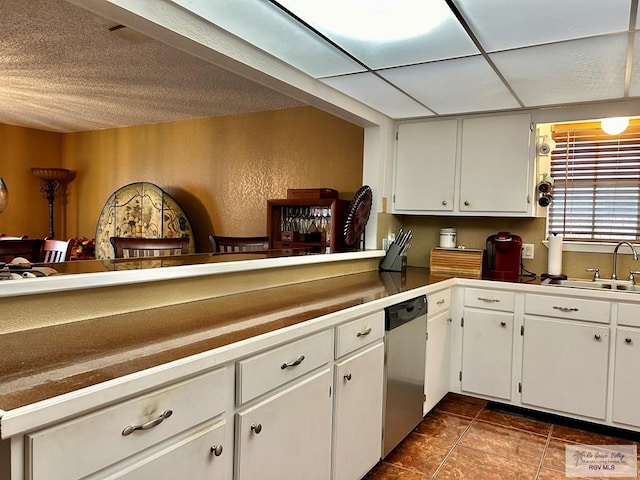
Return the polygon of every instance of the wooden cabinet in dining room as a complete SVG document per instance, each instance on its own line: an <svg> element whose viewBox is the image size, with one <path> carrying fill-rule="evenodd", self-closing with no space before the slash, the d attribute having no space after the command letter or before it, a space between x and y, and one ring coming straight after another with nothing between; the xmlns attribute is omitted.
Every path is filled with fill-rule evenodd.
<svg viewBox="0 0 640 480"><path fill-rule="evenodd" d="M287 199L271 199L267 201L267 231L269 238L270 249L307 249L313 252L322 253L330 253L353 249L346 244L343 231L350 205L350 201L336 198L291 198Z"/></svg>

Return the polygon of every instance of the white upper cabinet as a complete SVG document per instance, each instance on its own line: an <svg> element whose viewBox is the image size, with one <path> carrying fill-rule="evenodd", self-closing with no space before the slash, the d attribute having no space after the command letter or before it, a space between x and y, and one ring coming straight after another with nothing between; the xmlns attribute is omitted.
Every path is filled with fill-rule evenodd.
<svg viewBox="0 0 640 480"><path fill-rule="evenodd" d="M473 117L456 120L430 121L400 124L398 128L392 213L427 215L494 216L530 217L536 214L534 194L535 184L535 158L531 114L513 114L487 117Z"/></svg>
<svg viewBox="0 0 640 480"><path fill-rule="evenodd" d="M395 211L400 212L422 211L453 212L457 134L457 120L400 124L398 128L394 206Z"/></svg>
<svg viewBox="0 0 640 480"><path fill-rule="evenodd" d="M533 211L533 169L531 116L527 114L464 119L462 123L461 166L459 197L459 209L461 213L488 214L501 213L506 214L525 215Z"/></svg>

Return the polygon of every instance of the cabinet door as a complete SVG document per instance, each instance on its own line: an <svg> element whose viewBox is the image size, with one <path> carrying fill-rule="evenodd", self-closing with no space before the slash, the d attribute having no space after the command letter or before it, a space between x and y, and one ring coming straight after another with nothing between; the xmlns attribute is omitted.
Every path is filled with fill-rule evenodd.
<svg viewBox="0 0 640 480"><path fill-rule="evenodd" d="M232 446L226 443L227 423L223 421L216 424L197 431L192 435L155 454L149 456L142 462L105 478L112 480L178 479L183 478L191 480L226 480L232 478Z"/></svg>
<svg viewBox="0 0 640 480"><path fill-rule="evenodd" d="M531 116L527 114L464 119L462 129L461 176L459 198L459 208L461 212L516 213L525 214L533 210L530 203L533 191L532 172L533 159L531 149Z"/></svg>
<svg viewBox="0 0 640 480"><path fill-rule="evenodd" d="M450 361L450 343L451 331L450 314L449 310L445 310L427 320L427 339L426 358L425 381L425 403L423 411L425 415L448 393L449 389Z"/></svg>
<svg viewBox="0 0 640 480"><path fill-rule="evenodd" d="M523 354L522 365L522 403L599 419L605 419L609 346L609 327L587 323L527 316L524 320Z"/></svg>
<svg viewBox="0 0 640 480"><path fill-rule="evenodd" d="M628 328L617 328L616 340L613 404L613 421L633 426L640 427L640 411L638 404L640 397L640 384L638 380L638 372L640 368L640 330Z"/></svg>
<svg viewBox="0 0 640 480"><path fill-rule="evenodd" d="M379 343L357 354L351 356L335 365L335 393L333 459L333 480L354 480L360 478L378 462L381 456L383 389L384 343Z"/></svg>
<svg viewBox="0 0 640 480"><path fill-rule="evenodd" d="M461 391L491 396L508 400L511 399L513 331L514 317L512 313L466 309L464 311L462 369Z"/></svg>
<svg viewBox="0 0 640 480"><path fill-rule="evenodd" d="M326 480L330 478L331 456L332 400L330 393L332 381L331 369L327 368L299 382L292 386L237 414L236 419L236 480L278 480L289 479L312 480Z"/></svg>
<svg viewBox="0 0 640 480"><path fill-rule="evenodd" d="M457 120L449 120L402 124L398 126L394 198L394 211L436 211L449 212L453 211L457 129Z"/></svg>

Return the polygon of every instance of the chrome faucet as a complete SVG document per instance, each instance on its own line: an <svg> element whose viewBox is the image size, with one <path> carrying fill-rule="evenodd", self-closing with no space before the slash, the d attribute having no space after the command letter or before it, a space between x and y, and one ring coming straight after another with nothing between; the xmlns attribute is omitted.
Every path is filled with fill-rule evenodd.
<svg viewBox="0 0 640 480"><path fill-rule="evenodd" d="M630 242L624 241L618 243L615 247L613 253L613 264L611 277L612 281L617 279L617 255L619 247L623 245L628 245L631 250L633 254L633 258L636 262L638 260L638 256L636 251L633 245Z"/></svg>

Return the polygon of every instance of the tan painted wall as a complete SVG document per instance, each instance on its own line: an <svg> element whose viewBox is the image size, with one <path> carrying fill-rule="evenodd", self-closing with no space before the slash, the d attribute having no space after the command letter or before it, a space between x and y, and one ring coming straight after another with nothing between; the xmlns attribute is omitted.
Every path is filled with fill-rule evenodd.
<svg viewBox="0 0 640 480"><path fill-rule="evenodd" d="M40 191L40 181L31 174L30 167L61 167L62 134L0 124L0 177L4 178L9 191L9 204L0 217L0 232L9 235L27 235L34 238L47 236L48 231L48 205ZM55 233L62 232L61 202L54 202Z"/></svg>
<svg viewBox="0 0 640 480"><path fill-rule="evenodd" d="M210 251L207 236L211 233L234 236L266 235L266 200L270 198L286 198L286 188L330 187L339 190L342 198L350 198L362 183L363 129L310 106L292 109L69 134L64 135L63 166L78 171L69 200L67 226L71 235L94 236L96 220L105 201L115 189L132 182L147 181L158 185L172 195L187 213L194 229L198 251Z"/></svg>

